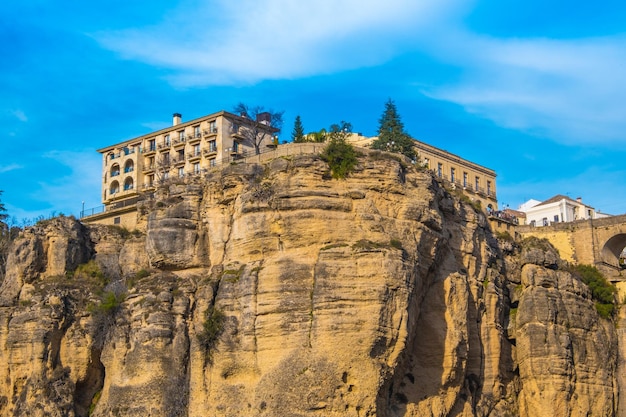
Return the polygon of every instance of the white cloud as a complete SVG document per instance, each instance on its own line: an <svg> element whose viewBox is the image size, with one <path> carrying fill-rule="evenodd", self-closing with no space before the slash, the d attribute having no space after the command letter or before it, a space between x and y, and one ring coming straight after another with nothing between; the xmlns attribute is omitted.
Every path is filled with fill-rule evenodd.
<svg viewBox="0 0 626 417"><path fill-rule="evenodd" d="M489 119L502 126L547 136L563 143L611 143L625 140L626 120L623 116L626 111L626 103L623 99L626 93L626 74L620 69L626 67L626 38L622 36L566 40L532 39L493 39L466 33L458 33L457 41L447 44L453 46L437 52L441 58L454 65L461 67L463 72L462 78L456 83L424 90L429 97L461 104L467 111Z"/></svg>
<svg viewBox="0 0 626 417"><path fill-rule="evenodd" d="M22 110L18 109L14 110L11 110L10 113L16 118L20 121L24 122L28 121L28 119L26 115Z"/></svg>
<svg viewBox="0 0 626 417"><path fill-rule="evenodd" d="M23 168L24 167L18 164L13 163L11 164L2 166L1 164L0 167L0 173L3 173Z"/></svg>
<svg viewBox="0 0 626 417"><path fill-rule="evenodd" d="M266 79L288 79L380 64L402 51L416 33L427 28L447 14L456 13L466 0L444 0L437 2L406 0L369 1L361 0L323 0L312 2L295 2L291 0L243 0L237 1L221 0L202 3L186 1L162 22L153 27L117 32L104 32L93 35L104 47L116 51L126 58L140 61L174 70L172 82L184 86L215 84L230 84L253 83Z"/></svg>
<svg viewBox="0 0 626 417"><path fill-rule="evenodd" d="M70 170L69 175L59 177L46 181L38 182L39 187L33 195L35 199L46 202L59 213L72 214L78 215L82 207L82 202L85 201L85 207L89 208L101 204L99 199L101 183L101 157L90 149L82 152L72 151L52 151L45 153L42 157L53 160Z"/></svg>

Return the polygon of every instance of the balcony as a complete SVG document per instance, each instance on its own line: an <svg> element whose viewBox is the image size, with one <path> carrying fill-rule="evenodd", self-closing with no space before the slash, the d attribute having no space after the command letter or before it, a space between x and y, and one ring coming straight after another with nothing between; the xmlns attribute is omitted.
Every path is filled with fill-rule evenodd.
<svg viewBox="0 0 626 417"><path fill-rule="evenodd" d="M236 140L244 140L245 138L244 134L243 136L244 130L240 127L231 127L230 132L231 137Z"/></svg>
<svg viewBox="0 0 626 417"><path fill-rule="evenodd" d="M202 155L202 154L199 150L198 152L194 152L188 155L188 160L191 161L195 161L200 159Z"/></svg>
<svg viewBox="0 0 626 417"><path fill-rule="evenodd" d="M205 157L209 157L217 155L217 146L211 146L207 149L204 149L202 152Z"/></svg>
<svg viewBox="0 0 626 417"><path fill-rule="evenodd" d="M194 145L201 142L202 136L200 133L198 133L194 135L188 135L186 140L189 144Z"/></svg>
<svg viewBox="0 0 626 417"><path fill-rule="evenodd" d="M142 191L154 190L155 188L155 186L153 182L149 182L151 183L146 183L141 186Z"/></svg>
<svg viewBox="0 0 626 417"><path fill-rule="evenodd" d="M154 171L155 169L155 165L153 164L145 166L144 166L142 170L143 173L149 173Z"/></svg>
<svg viewBox="0 0 626 417"><path fill-rule="evenodd" d="M217 127L215 125L214 127L210 127L207 129L203 130L203 135L206 137L217 135L218 131Z"/></svg>
<svg viewBox="0 0 626 417"><path fill-rule="evenodd" d="M166 143L160 143L159 145L158 143L157 149L160 151L168 150L170 148L170 144Z"/></svg>
<svg viewBox="0 0 626 417"><path fill-rule="evenodd" d="M184 164L185 163L185 159L184 155L179 156L175 157L172 160L173 165L175 166L179 166Z"/></svg>
<svg viewBox="0 0 626 417"><path fill-rule="evenodd" d="M182 138L175 139L173 142L173 144L175 149L178 149L182 147L186 144L186 140L185 137L180 137Z"/></svg>
<svg viewBox="0 0 626 417"><path fill-rule="evenodd" d="M147 156L148 156L155 153L156 151L156 146L155 144L151 144L147 149L143 150L143 154Z"/></svg>

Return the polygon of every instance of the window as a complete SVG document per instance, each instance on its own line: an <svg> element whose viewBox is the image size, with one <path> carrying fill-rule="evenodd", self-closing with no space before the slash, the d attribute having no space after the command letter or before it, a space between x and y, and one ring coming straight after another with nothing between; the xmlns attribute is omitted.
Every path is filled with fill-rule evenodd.
<svg viewBox="0 0 626 417"><path fill-rule="evenodd" d="M239 132L239 128L238 124L234 123L233 123L231 128L231 132L233 133L237 133Z"/></svg>
<svg viewBox="0 0 626 417"><path fill-rule="evenodd" d="M209 129L210 133L217 133L217 130L216 121L211 121L209 124Z"/></svg>
<svg viewBox="0 0 626 417"><path fill-rule="evenodd" d="M475 179L475 190L478 191L479 191L480 187L479 189L479 180L480 180L478 176L476 176Z"/></svg>
<svg viewBox="0 0 626 417"><path fill-rule="evenodd" d="M543 226L547 226L548 224L548 219L544 217L542 220Z"/></svg>
<svg viewBox="0 0 626 417"><path fill-rule="evenodd" d="M168 134L167 133L164 137L164 142L166 146L170 146L171 144L170 135Z"/></svg>
<svg viewBox="0 0 626 417"><path fill-rule="evenodd" d="M128 191L133 189L134 187L134 183L132 178L127 178L124 183L124 191Z"/></svg>
<svg viewBox="0 0 626 417"><path fill-rule="evenodd" d="M201 136L200 128L199 124L198 126L194 126L194 137L198 138L199 137Z"/></svg>
<svg viewBox="0 0 626 417"><path fill-rule="evenodd" d="M217 150L216 142L215 140L211 140L210 142L209 140L209 152L216 152Z"/></svg>
<svg viewBox="0 0 626 417"><path fill-rule="evenodd" d="M163 173L163 180L165 180L169 179L169 172L167 171Z"/></svg>
<svg viewBox="0 0 626 417"><path fill-rule="evenodd" d="M156 141L155 139L151 139L149 142L149 151L155 151L156 149Z"/></svg>
<svg viewBox="0 0 626 417"><path fill-rule="evenodd" d="M430 162L429 158L425 158L424 157L423 164L426 168L430 168Z"/></svg>
<svg viewBox="0 0 626 417"><path fill-rule="evenodd" d="M180 141L184 141L184 130L182 130L178 132L179 138Z"/></svg>
<svg viewBox="0 0 626 417"><path fill-rule="evenodd" d="M209 166L211 167L215 167L216 165L216 160L217 159L213 158L209 160Z"/></svg>
<svg viewBox="0 0 626 417"><path fill-rule="evenodd" d="M437 176L441 178L442 176L443 167L442 163L438 163L437 174Z"/></svg>
<svg viewBox="0 0 626 417"><path fill-rule="evenodd" d="M455 180L455 168L451 168L451 182L454 182Z"/></svg>
<svg viewBox="0 0 626 417"><path fill-rule="evenodd" d="M114 177L120 175L120 168L118 164L114 164L111 168L111 177Z"/></svg>
<svg viewBox="0 0 626 417"><path fill-rule="evenodd" d="M234 142L233 145L233 149L232 147L233 152L237 153L239 150L239 146L238 142Z"/></svg>
<svg viewBox="0 0 626 417"><path fill-rule="evenodd" d="M133 172L134 168L134 163L132 160L128 160L125 164L124 173L128 173Z"/></svg>
<svg viewBox="0 0 626 417"><path fill-rule="evenodd" d="M148 187L152 187L154 183L154 175L148 175L147 178L147 184L146 184Z"/></svg>
<svg viewBox="0 0 626 417"><path fill-rule="evenodd" d="M201 154L200 145L201 144L197 144L195 145L194 146L194 156L199 156Z"/></svg>
<svg viewBox="0 0 626 417"><path fill-rule="evenodd" d="M194 163L193 167L194 171L195 174L199 174L200 172L200 164L198 163Z"/></svg>
<svg viewBox="0 0 626 417"><path fill-rule="evenodd" d="M170 154L167 152L163 154L163 165L168 166L170 163Z"/></svg>
<svg viewBox="0 0 626 417"><path fill-rule="evenodd" d="M119 184L117 181L113 181L110 186L110 194L113 195L119 192Z"/></svg>
<svg viewBox="0 0 626 417"><path fill-rule="evenodd" d="M530 226L534 227L536 226L536 222L537 221L533 220L530 222Z"/></svg>
<svg viewBox="0 0 626 417"><path fill-rule="evenodd" d="M464 189L466 186L467 188L468 176L467 172L464 172L463 175L463 185Z"/></svg>
<svg viewBox="0 0 626 417"><path fill-rule="evenodd" d="M114 217L114 221L113 221L115 225L117 225L121 223L121 217Z"/></svg>
<svg viewBox="0 0 626 417"><path fill-rule="evenodd" d="M185 156L184 153L184 149L182 149L178 151L177 159L177 163L178 162L184 161Z"/></svg>
<svg viewBox="0 0 626 417"><path fill-rule="evenodd" d="M178 170L178 177L180 178L184 177L184 167L179 167Z"/></svg>
<svg viewBox="0 0 626 417"><path fill-rule="evenodd" d="M559 220L559 215L554 215L554 222L557 222L558 224Z"/></svg>
<svg viewBox="0 0 626 417"><path fill-rule="evenodd" d="M491 181L487 181L487 194L490 195L491 195Z"/></svg>

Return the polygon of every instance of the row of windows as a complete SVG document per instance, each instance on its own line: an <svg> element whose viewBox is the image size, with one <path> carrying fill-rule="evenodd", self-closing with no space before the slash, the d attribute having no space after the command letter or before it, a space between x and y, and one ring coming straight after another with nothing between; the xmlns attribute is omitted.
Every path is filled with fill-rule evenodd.
<svg viewBox="0 0 626 417"><path fill-rule="evenodd" d="M193 126L193 134L189 135L185 135L185 130L181 130L175 133L176 138L177 136L176 143L182 143L189 139L197 138L201 138L202 136L200 125ZM163 142L158 147L170 147L172 144L172 137L170 133L163 135ZM209 122L209 128L205 130L205 134L216 134L217 130L216 121ZM156 138L148 140L146 151L154 151L157 149L157 145ZM215 142L214 140L209 142Z"/></svg>
<svg viewBox="0 0 626 417"><path fill-rule="evenodd" d="M469 175L467 172L463 172L461 185L465 188L470 187L469 179ZM452 167L450 169L450 182L456 183L458 182L456 168ZM443 169L443 164L438 162L437 169L437 176L440 178L444 178ZM475 175L474 180L474 189L478 191L481 190L480 183L480 177ZM486 181L487 193L489 196L492 192L492 182L489 180Z"/></svg>

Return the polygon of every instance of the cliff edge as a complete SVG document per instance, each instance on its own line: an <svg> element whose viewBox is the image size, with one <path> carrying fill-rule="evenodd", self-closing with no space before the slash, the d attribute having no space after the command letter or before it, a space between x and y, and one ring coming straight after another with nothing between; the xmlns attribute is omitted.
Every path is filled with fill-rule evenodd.
<svg viewBox="0 0 626 417"><path fill-rule="evenodd" d="M139 204L145 232L132 232L108 226L85 226L70 218L57 218L24 231L13 243L0 290L0 364L0 414L15 416L380 416L616 416L618 387L616 375L618 342L615 324L598 316L587 285L562 268L557 254L551 249L496 240L483 214L436 181L430 172L408 165L386 153L368 152L360 157L357 169L345 180L330 180L327 164L315 155L278 158L265 164L236 164L211 173L202 182L171 184Z"/></svg>

